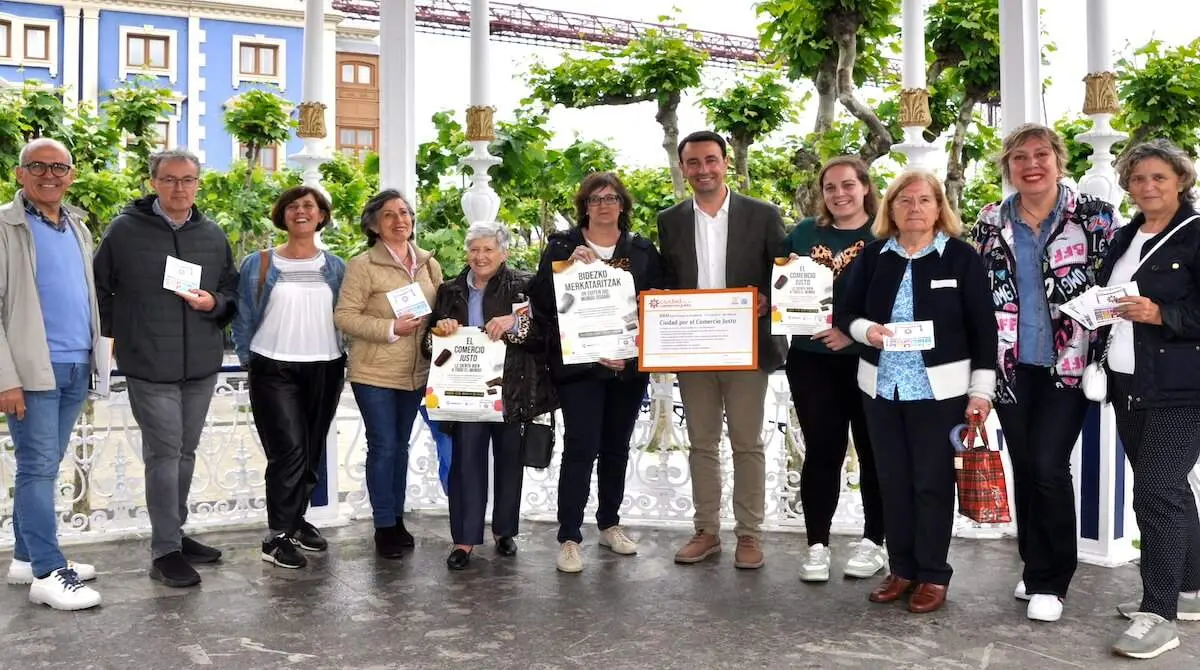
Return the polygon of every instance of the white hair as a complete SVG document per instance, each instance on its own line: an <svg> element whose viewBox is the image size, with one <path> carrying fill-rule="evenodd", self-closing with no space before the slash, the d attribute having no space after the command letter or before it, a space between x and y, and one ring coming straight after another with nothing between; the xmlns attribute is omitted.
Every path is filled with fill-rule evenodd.
<svg viewBox="0 0 1200 670"><path fill-rule="evenodd" d="M23 147L19 156L19 164L24 165L32 152L45 147L51 147L59 150L67 156L67 160L69 164L73 164L73 158L68 148L61 142L51 138L41 137L32 140Z"/></svg>
<svg viewBox="0 0 1200 670"><path fill-rule="evenodd" d="M510 235L506 227L498 222L475 222L470 225L465 235L464 248L469 250L471 243L477 240L490 238L495 240L500 251L507 252L509 247Z"/></svg>

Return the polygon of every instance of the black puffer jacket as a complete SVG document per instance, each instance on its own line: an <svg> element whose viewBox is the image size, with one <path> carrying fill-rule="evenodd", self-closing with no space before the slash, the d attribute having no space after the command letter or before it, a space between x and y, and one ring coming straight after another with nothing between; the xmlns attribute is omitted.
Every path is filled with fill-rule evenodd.
<svg viewBox="0 0 1200 670"><path fill-rule="evenodd" d="M127 376L154 383L172 383L205 378L221 370L224 348L223 330L235 317L238 274L227 238L219 226L194 207L190 220L176 230L152 210L156 195L134 201L109 224L93 261L102 335L113 337L117 368ZM201 266L201 289L211 293L217 304L207 314L190 308L183 299L162 287L168 255Z"/></svg>
<svg viewBox="0 0 1200 670"><path fill-rule="evenodd" d="M544 353L545 345L539 340L537 328L527 319L519 324L517 332L505 336L508 347L505 359L502 390L505 420L509 422L524 422L558 408L559 402L551 380ZM484 288L483 313L485 321L512 313L514 304L526 302L532 275L503 265ZM426 357L431 357L431 329L440 319L454 319L464 326L468 324L468 295L467 278L469 269L464 269L458 276L439 286L421 348Z"/></svg>
<svg viewBox="0 0 1200 670"><path fill-rule="evenodd" d="M1200 220L1184 223L1198 212L1185 202L1165 230L1144 243L1141 252L1145 261L1134 275L1140 295L1150 298L1160 309L1162 325L1133 323L1135 372L1133 376L1132 408L1200 407ZM1145 218L1140 213L1115 233L1109 252L1102 263L1098 278L1099 285L1107 285L1116 263L1126 251ZM1168 232L1182 225L1188 226L1173 235L1151 257L1145 257ZM1103 341L1107 341L1110 329L1106 327L1100 334ZM1129 402L1125 399L1110 398L1114 402Z"/></svg>

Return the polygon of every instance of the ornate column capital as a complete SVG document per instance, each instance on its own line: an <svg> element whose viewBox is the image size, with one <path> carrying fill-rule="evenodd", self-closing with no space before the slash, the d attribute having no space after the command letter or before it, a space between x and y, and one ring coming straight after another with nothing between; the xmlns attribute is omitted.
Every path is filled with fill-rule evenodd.
<svg viewBox="0 0 1200 670"><path fill-rule="evenodd" d="M319 102L302 102L299 106L299 121L296 135L301 138L308 138L321 139L327 136L325 121L326 104Z"/></svg>
<svg viewBox="0 0 1200 670"><path fill-rule="evenodd" d="M925 128L932 123L932 119L929 107L929 91L924 88L902 89L900 96L899 122L901 126L906 128L913 127Z"/></svg>
<svg viewBox="0 0 1200 670"><path fill-rule="evenodd" d="M1099 114L1117 114L1120 110L1119 101L1116 84L1116 74L1110 71L1087 74L1084 78L1086 89L1083 113L1088 115Z"/></svg>
<svg viewBox="0 0 1200 670"><path fill-rule="evenodd" d="M490 106L470 106L467 110L467 121L465 133L467 141L481 141L490 142L495 140L494 121L495 108Z"/></svg>

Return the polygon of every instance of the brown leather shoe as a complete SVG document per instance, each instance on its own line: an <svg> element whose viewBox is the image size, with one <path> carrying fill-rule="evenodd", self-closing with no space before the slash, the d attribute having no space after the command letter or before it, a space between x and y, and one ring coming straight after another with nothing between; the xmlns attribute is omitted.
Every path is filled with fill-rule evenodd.
<svg viewBox="0 0 1200 670"><path fill-rule="evenodd" d="M721 553L721 544L719 536L702 531L697 531L684 547L675 554L674 561L680 564L691 564L700 562L713 555Z"/></svg>
<svg viewBox="0 0 1200 670"><path fill-rule="evenodd" d="M938 610L945 603L948 586L930 583L919 583L909 600L909 611L915 613L929 613Z"/></svg>
<svg viewBox="0 0 1200 670"><path fill-rule="evenodd" d="M913 583L911 580L889 573L885 579L873 590L869 596L869 601L877 603L891 603L901 598L911 587Z"/></svg>
<svg viewBox="0 0 1200 670"><path fill-rule="evenodd" d="M761 543L759 539L751 536L744 535L739 537L735 551L734 567L741 569L757 569L762 567L765 562L764 554L761 547Z"/></svg>

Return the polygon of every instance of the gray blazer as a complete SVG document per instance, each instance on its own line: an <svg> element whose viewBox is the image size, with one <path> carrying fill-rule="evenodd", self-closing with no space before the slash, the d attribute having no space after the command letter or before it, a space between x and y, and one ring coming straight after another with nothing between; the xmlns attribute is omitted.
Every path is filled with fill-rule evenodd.
<svg viewBox="0 0 1200 670"><path fill-rule="evenodd" d="M773 259L783 251L786 236L779 208L771 204L731 191L729 209L729 241L735 241L726 248L726 287L755 287L764 297L770 298ZM666 266L666 286L671 289L697 289L698 274L695 226L694 199L688 199L660 212L657 219L660 250ZM777 370L785 361L787 348L786 337L772 336L769 313L758 320L758 352L759 368L769 373Z"/></svg>

